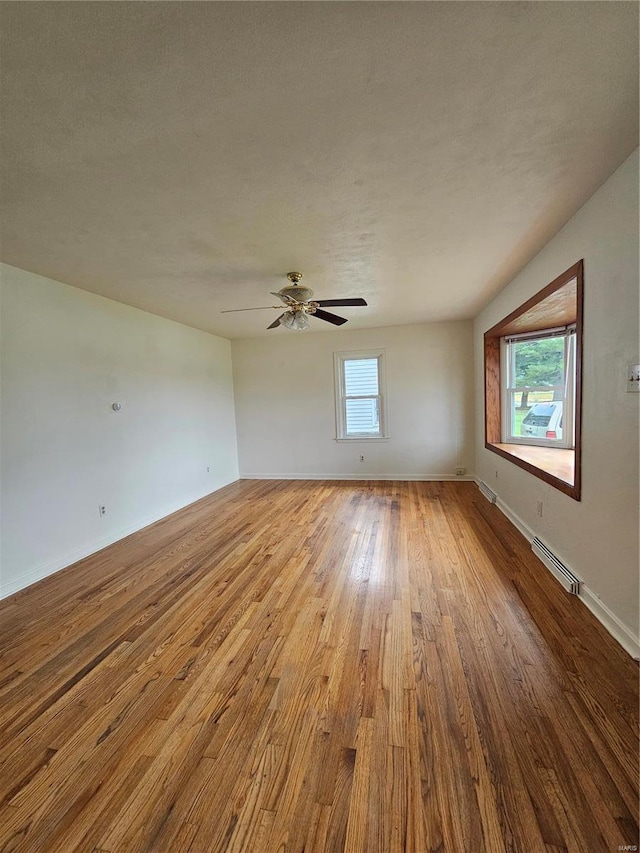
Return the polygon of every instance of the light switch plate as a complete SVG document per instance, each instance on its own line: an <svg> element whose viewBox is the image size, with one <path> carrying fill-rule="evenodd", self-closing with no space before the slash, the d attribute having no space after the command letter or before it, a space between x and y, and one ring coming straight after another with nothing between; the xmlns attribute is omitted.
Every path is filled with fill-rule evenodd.
<svg viewBox="0 0 640 853"><path fill-rule="evenodd" d="M640 363L635 365L628 365L627 374L627 392L631 392L640 393Z"/></svg>

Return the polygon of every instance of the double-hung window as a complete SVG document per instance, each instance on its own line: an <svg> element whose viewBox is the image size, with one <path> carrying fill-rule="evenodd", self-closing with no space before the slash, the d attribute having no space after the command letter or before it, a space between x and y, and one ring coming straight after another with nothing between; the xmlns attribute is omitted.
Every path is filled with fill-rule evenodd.
<svg viewBox="0 0 640 853"><path fill-rule="evenodd" d="M335 375L337 426L337 439L379 439L387 437L384 392L384 351L369 352L335 353Z"/></svg>
<svg viewBox="0 0 640 853"><path fill-rule="evenodd" d="M574 448L575 396L576 363L575 354L575 324L569 326L503 337L501 341L501 372L505 380L503 384L502 425L503 442L514 444Z"/></svg>

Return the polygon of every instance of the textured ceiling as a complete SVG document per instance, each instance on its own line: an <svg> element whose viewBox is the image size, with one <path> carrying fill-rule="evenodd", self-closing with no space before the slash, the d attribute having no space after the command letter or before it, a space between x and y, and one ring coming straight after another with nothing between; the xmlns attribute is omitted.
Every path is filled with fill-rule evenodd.
<svg viewBox="0 0 640 853"><path fill-rule="evenodd" d="M638 144L638 5L624 2L388 3L0 3L2 30L2 260L12 264L229 338L262 334L275 312L220 314L221 309L268 305L288 270L302 270L318 298L365 296L370 307L343 309L353 328L471 317L518 272ZM314 328L330 331L332 327L313 319Z"/></svg>

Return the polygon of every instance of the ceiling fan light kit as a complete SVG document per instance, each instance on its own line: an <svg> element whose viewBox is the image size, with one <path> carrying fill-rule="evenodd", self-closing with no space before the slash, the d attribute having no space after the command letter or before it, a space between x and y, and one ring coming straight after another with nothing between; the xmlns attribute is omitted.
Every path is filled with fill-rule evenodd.
<svg viewBox="0 0 640 853"><path fill-rule="evenodd" d="M278 291L270 294L278 297L284 303L286 311L266 328L272 329L282 326L289 329L301 331L310 327L309 315L338 326L348 323L347 319L323 310L321 306L368 306L364 298L354 298L319 300L312 300L313 290L299 283L302 277L302 273L296 271L287 273L287 279L292 283L283 287ZM268 307L279 308L283 306L266 306L258 308L231 309L220 312L227 313L249 310L263 310Z"/></svg>
<svg viewBox="0 0 640 853"><path fill-rule="evenodd" d="M291 311L285 312L279 320L279 324L289 329L301 331L309 328L310 325L307 313L301 310L299 311Z"/></svg>

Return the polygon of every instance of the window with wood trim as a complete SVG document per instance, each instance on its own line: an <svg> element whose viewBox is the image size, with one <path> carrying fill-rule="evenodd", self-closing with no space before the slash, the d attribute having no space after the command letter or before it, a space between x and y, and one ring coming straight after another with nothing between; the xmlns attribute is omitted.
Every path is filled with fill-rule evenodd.
<svg viewBox="0 0 640 853"><path fill-rule="evenodd" d="M582 316L583 310L583 262L579 261L521 306L485 333L485 446L576 499L580 501Z"/></svg>

